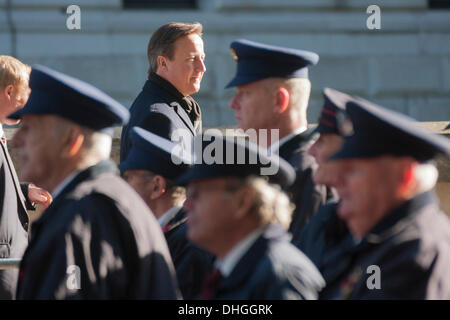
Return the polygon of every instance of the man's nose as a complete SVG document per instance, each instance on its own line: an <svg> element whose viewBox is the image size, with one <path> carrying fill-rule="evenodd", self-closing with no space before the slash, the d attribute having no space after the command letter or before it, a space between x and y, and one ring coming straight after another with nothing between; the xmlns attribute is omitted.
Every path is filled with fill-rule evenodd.
<svg viewBox="0 0 450 320"><path fill-rule="evenodd" d="M187 197L185 201L184 200L183 208L187 211L191 211L193 208L193 201L191 197Z"/></svg>
<svg viewBox="0 0 450 320"><path fill-rule="evenodd" d="M204 60L200 59L199 58L199 63L197 65L197 70L200 72L204 72L202 73L206 72L206 66L204 62Z"/></svg>
<svg viewBox="0 0 450 320"><path fill-rule="evenodd" d="M237 95L235 95L230 102L229 107L234 110L238 110L239 108L239 106L237 102Z"/></svg>

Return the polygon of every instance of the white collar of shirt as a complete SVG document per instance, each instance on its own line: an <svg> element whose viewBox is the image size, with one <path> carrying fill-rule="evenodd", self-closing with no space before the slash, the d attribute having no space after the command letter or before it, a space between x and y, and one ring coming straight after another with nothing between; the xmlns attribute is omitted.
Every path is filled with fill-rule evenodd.
<svg viewBox="0 0 450 320"><path fill-rule="evenodd" d="M216 260L216 266L221 272L224 278L225 277L229 276L237 264L243 256L250 248L257 239L263 232L263 228L259 228L251 233L237 244L224 258L220 260Z"/></svg>
<svg viewBox="0 0 450 320"><path fill-rule="evenodd" d="M3 137L5 135L1 122L0 125L0 137Z"/></svg>
<svg viewBox="0 0 450 320"><path fill-rule="evenodd" d="M176 205L165 212L158 220L159 223L161 227L165 227L176 215L180 210L182 207L182 205Z"/></svg>
<svg viewBox="0 0 450 320"><path fill-rule="evenodd" d="M269 148L271 152L278 153L280 147L285 143L291 139L295 136L302 133L307 130L307 127L305 126L301 126L289 134L278 140L273 143L272 144Z"/></svg>
<svg viewBox="0 0 450 320"><path fill-rule="evenodd" d="M52 193L53 200L54 199L55 199L68 184L74 179L76 175L82 171L80 170L76 170L71 173L56 187Z"/></svg>

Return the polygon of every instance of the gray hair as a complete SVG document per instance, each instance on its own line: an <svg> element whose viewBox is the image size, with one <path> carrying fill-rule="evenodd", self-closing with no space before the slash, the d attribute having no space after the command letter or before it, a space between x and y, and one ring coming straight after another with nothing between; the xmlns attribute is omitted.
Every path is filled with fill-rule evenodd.
<svg viewBox="0 0 450 320"><path fill-rule="evenodd" d="M55 134L59 135L67 130L73 126L78 126L81 132L84 136L84 140L82 148L83 155L88 159L91 159L97 161L105 160L110 158L111 151L112 145L112 137L107 134L101 132L95 131L83 126L78 125L70 120L57 116L55 123Z"/></svg>
<svg viewBox="0 0 450 320"><path fill-rule="evenodd" d="M248 187L255 191L255 197L252 209L252 213L258 220L261 226L280 223L285 229L288 229L292 217L292 213L294 209L294 205L290 201L288 197L278 186L270 184L263 178L254 176L251 176L245 179L237 179L238 183L233 189L244 187Z"/></svg>
<svg viewBox="0 0 450 320"><path fill-rule="evenodd" d="M417 194L425 192L435 187L438 177L438 171L435 165L430 163L421 163L416 166L414 171L414 175L416 179L417 183L416 192Z"/></svg>

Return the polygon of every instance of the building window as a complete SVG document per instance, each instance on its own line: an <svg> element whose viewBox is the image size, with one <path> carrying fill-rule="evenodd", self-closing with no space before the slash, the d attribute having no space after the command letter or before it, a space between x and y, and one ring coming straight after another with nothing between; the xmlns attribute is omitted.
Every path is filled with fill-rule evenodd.
<svg viewBox="0 0 450 320"><path fill-rule="evenodd" d="M431 9L450 9L450 0L428 0L428 7Z"/></svg>
<svg viewBox="0 0 450 320"><path fill-rule="evenodd" d="M198 8L196 0L123 0L123 8L126 9L196 9Z"/></svg>

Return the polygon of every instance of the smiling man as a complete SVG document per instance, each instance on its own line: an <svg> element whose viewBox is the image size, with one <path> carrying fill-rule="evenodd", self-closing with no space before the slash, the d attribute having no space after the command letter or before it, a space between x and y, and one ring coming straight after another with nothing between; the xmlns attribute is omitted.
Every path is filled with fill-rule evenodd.
<svg viewBox="0 0 450 320"><path fill-rule="evenodd" d="M126 159L131 145L130 130L133 126L138 126L151 131L165 138L178 141L179 137L184 145L190 145L191 138L201 132L202 127L200 106L190 95L199 91L203 75L206 70L204 62L205 56L202 35L202 25L198 23L191 24L187 23L173 22L162 26L153 34L148 44L149 76L141 92L134 102L130 109L131 116L130 121L122 130L120 159L122 163ZM169 123L160 120L168 117ZM177 137L172 135L177 129Z"/></svg>

